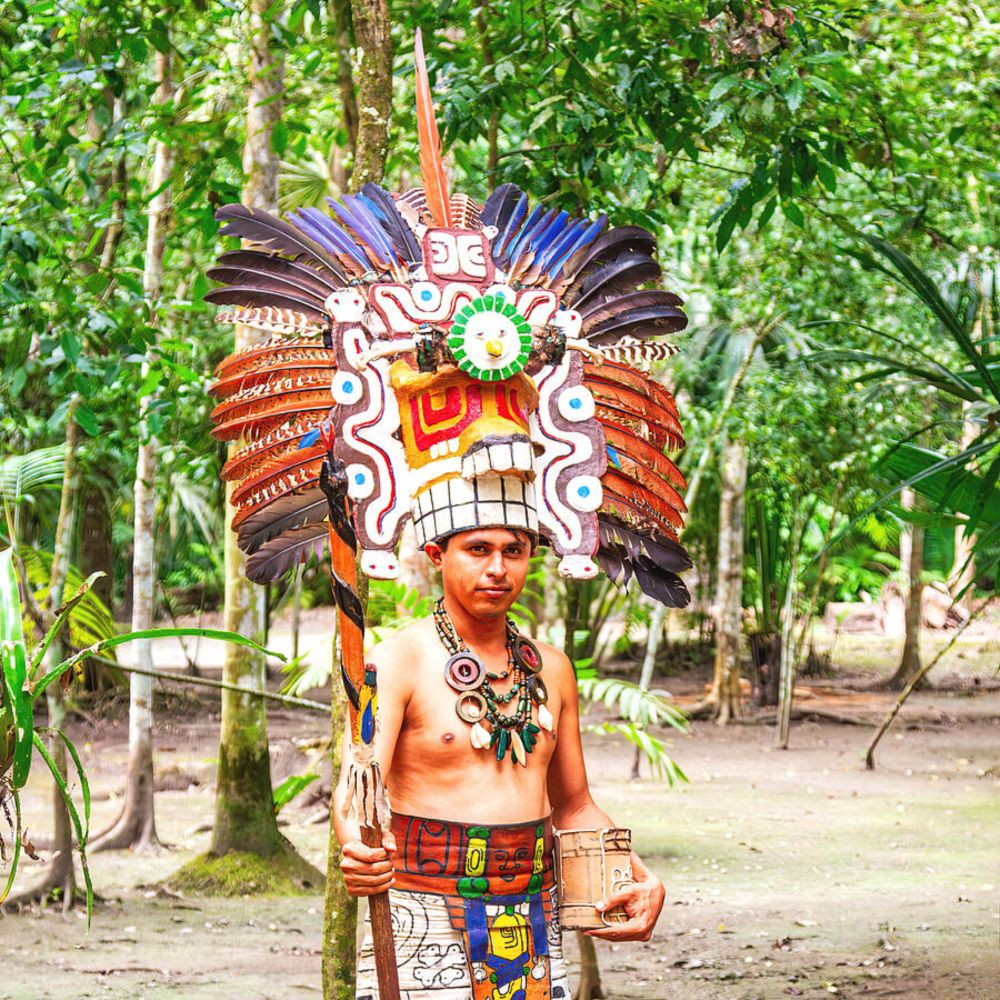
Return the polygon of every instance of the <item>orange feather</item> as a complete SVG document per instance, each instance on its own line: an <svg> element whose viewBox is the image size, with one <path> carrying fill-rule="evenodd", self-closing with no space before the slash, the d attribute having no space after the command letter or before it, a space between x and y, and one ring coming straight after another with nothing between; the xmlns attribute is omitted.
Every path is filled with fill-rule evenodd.
<svg viewBox="0 0 1000 1000"><path fill-rule="evenodd" d="M420 30L417 29L415 41L416 104L421 173L428 208L438 226L448 229L453 224L446 177L441 155L439 131L435 117Z"/></svg>

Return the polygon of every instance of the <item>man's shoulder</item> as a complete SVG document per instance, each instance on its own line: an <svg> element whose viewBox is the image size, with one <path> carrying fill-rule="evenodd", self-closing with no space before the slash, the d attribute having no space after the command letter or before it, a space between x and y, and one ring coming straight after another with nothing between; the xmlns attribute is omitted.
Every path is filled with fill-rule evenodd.
<svg viewBox="0 0 1000 1000"><path fill-rule="evenodd" d="M543 668L552 678L560 678L573 674L573 668L569 659L563 651L550 644L533 638L533 642L542 656Z"/></svg>
<svg viewBox="0 0 1000 1000"><path fill-rule="evenodd" d="M366 655L366 659L376 664L380 669L384 666L389 667L396 664L411 668L420 660L423 651L427 649L431 640L435 638L432 623L427 619L422 619L413 622L387 635L374 645Z"/></svg>

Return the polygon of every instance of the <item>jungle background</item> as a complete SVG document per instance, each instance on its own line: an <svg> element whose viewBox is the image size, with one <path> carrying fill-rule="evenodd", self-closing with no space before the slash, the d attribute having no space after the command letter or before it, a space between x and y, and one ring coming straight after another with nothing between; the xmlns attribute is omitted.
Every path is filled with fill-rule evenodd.
<svg viewBox="0 0 1000 1000"><path fill-rule="evenodd" d="M0 890L0 996L351 997L355 909L343 893L327 810L343 705L330 682L335 621L328 567L314 563L267 590L247 584L227 526L222 446L209 435L211 370L233 347L232 331L214 324L205 272L224 248L213 212L234 200L287 212L378 180L398 191L418 182L412 70L414 30L422 28L453 188L480 198L511 180L549 205L647 227L656 235L666 286L684 297L690 322L658 376L677 394L688 442L676 458L687 478L690 609L665 615L605 581L567 585L540 554L517 612L522 628L564 648L578 668L592 787L668 887L668 903L651 943L608 947L567 939L577 997L996 996L997 854L1000 477L996 167L1000 11L955 3L489 2L399 3L375 0L130 3L15 0L0 8L0 482L4 511L0 584ZM372 637L428 612L436 583L409 542L400 583L372 583L367 599Z"/></svg>

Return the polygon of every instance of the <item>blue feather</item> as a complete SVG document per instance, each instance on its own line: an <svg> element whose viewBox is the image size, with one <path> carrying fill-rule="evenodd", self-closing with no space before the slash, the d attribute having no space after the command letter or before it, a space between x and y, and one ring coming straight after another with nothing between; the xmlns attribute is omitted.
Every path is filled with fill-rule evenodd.
<svg viewBox="0 0 1000 1000"><path fill-rule="evenodd" d="M350 257L366 270L370 269L370 263L351 236L324 213L314 208L303 208L297 213L290 214L289 218L294 220L297 225L332 252Z"/></svg>
<svg viewBox="0 0 1000 1000"><path fill-rule="evenodd" d="M315 444L320 439L320 429L317 428L310 431L301 438L299 445L299 449L309 448Z"/></svg>
<svg viewBox="0 0 1000 1000"><path fill-rule="evenodd" d="M387 266L397 259L396 255L377 218L368 211L365 206L356 196L344 195L341 203L328 198L327 200L342 223L348 226L371 250L379 262Z"/></svg>
<svg viewBox="0 0 1000 1000"><path fill-rule="evenodd" d="M508 242L519 229L526 215L528 202L526 196L522 192L504 230L494 240L492 244L492 255L495 263L499 264L504 257L504 252Z"/></svg>
<svg viewBox="0 0 1000 1000"><path fill-rule="evenodd" d="M615 468L621 468L621 464L617 452L614 447L609 444L606 446L608 457Z"/></svg>
<svg viewBox="0 0 1000 1000"><path fill-rule="evenodd" d="M514 261L517 248L525 236L530 232L545 213L544 206L536 205L524 220L521 226L512 236L501 256L504 262Z"/></svg>
<svg viewBox="0 0 1000 1000"><path fill-rule="evenodd" d="M506 254L509 266L513 266L524 251L529 240L550 223L557 213L555 209L545 212L542 205L538 205L514 241Z"/></svg>
<svg viewBox="0 0 1000 1000"><path fill-rule="evenodd" d="M558 239L564 234L567 224L572 225L569 215L566 211L561 211L550 224L546 227L544 231L531 238L529 248L535 255L536 259Z"/></svg>
<svg viewBox="0 0 1000 1000"><path fill-rule="evenodd" d="M556 278L566 263L577 253L593 243L600 235L607 223L607 218L606 214L601 214L597 220L588 226L584 232L551 266L549 272L549 279Z"/></svg>

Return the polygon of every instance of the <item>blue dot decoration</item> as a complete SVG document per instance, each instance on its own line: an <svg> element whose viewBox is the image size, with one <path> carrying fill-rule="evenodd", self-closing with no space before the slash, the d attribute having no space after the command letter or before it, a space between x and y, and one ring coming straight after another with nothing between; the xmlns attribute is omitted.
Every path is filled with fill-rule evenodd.
<svg viewBox="0 0 1000 1000"><path fill-rule="evenodd" d="M591 491L589 486L581 486L578 490L578 495L585 498L589 496Z"/></svg>
<svg viewBox="0 0 1000 1000"><path fill-rule="evenodd" d="M421 299L426 302L432 298L432 294L430 290L424 289L420 294Z"/></svg>
<svg viewBox="0 0 1000 1000"><path fill-rule="evenodd" d="M569 406L573 409L581 409L583 401L579 398L572 398L569 402Z"/></svg>
<svg viewBox="0 0 1000 1000"><path fill-rule="evenodd" d="M355 480L356 484L361 485L366 481L366 477L364 473L359 472L355 476Z"/></svg>

